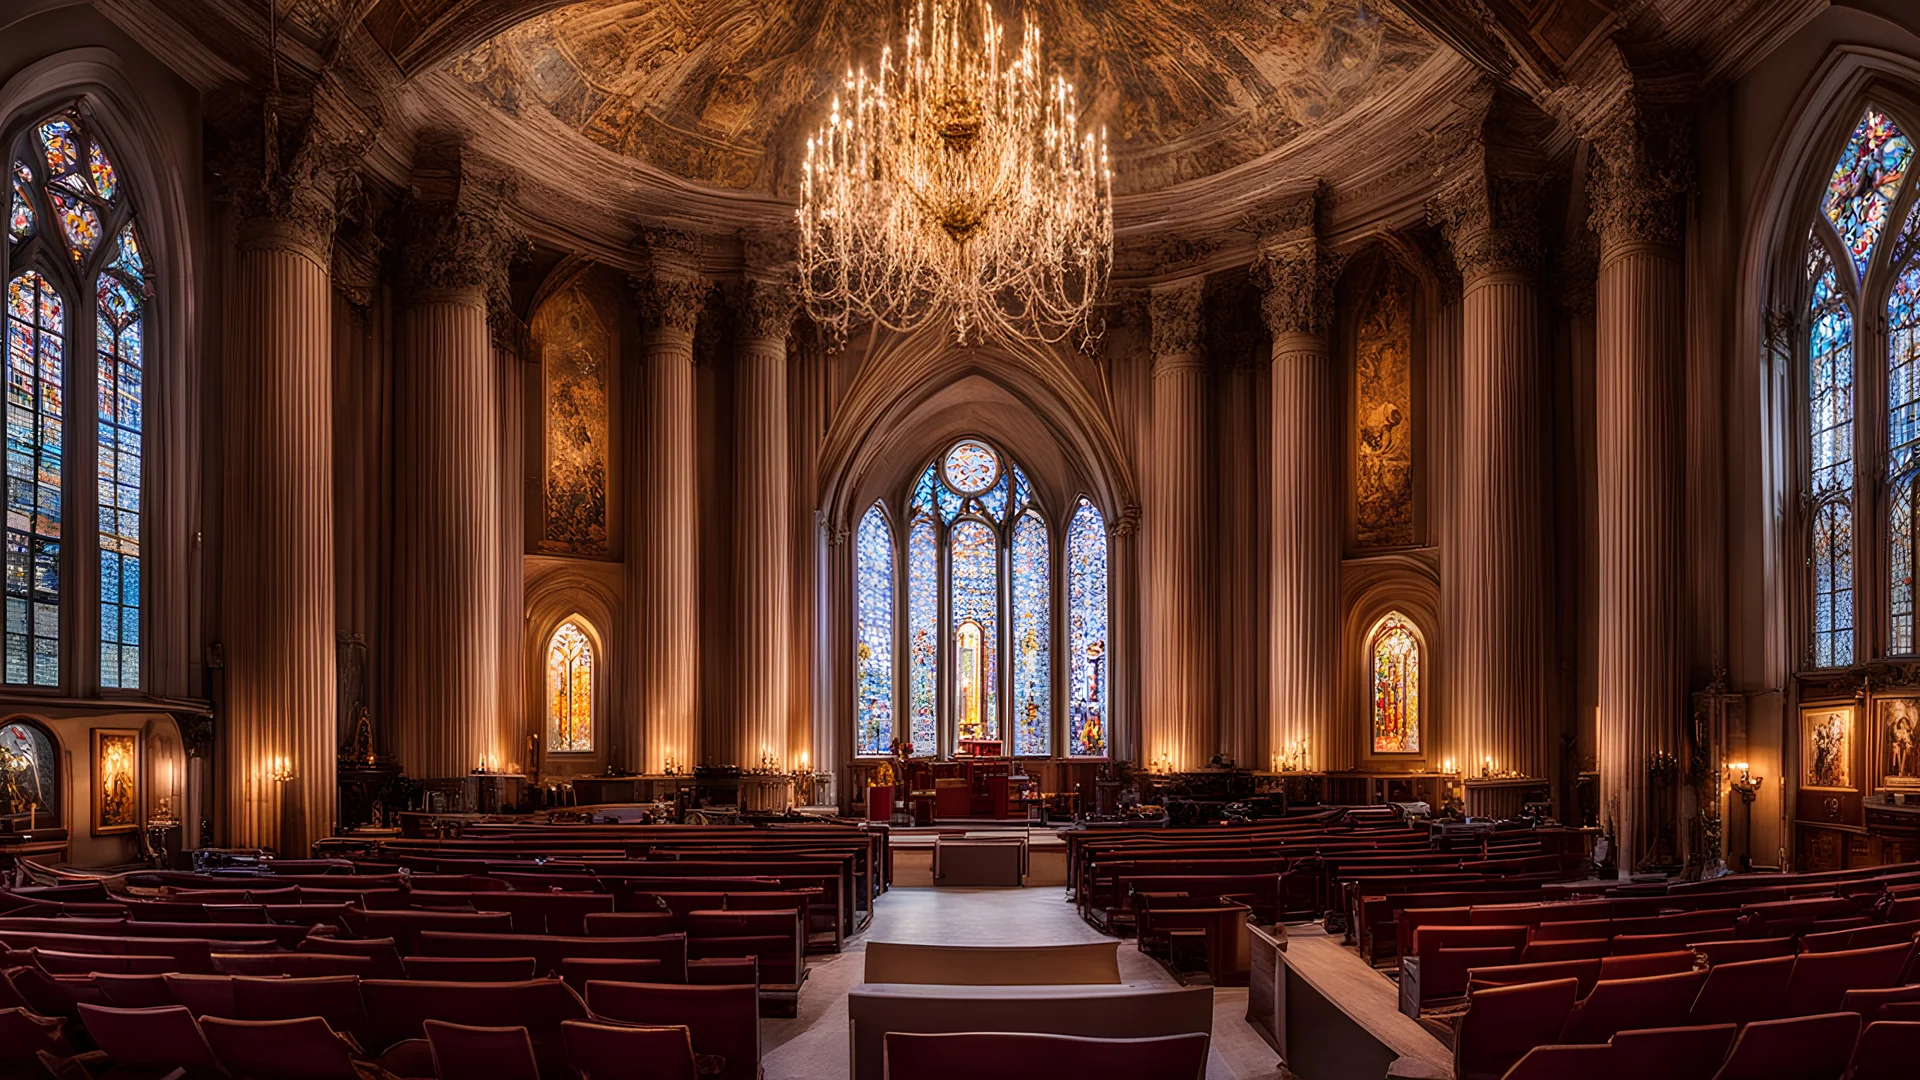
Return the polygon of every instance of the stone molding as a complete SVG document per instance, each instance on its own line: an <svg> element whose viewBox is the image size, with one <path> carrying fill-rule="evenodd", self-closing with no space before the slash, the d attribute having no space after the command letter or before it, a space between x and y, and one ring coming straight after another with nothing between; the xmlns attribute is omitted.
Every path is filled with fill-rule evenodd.
<svg viewBox="0 0 1920 1080"><path fill-rule="evenodd" d="M526 246L524 234L508 210L517 189L507 175L467 153L457 140L423 136L417 152L410 192L400 212L403 240L401 263L404 284L415 293L444 292L478 289L505 294L508 263Z"/></svg>
<svg viewBox="0 0 1920 1080"><path fill-rule="evenodd" d="M1542 256L1540 218L1543 175L1524 172L1504 172L1491 169L1480 153L1470 154L1426 207L1428 221L1439 229L1450 249L1459 273L1466 284L1499 273L1538 274Z"/></svg>
<svg viewBox="0 0 1920 1080"><path fill-rule="evenodd" d="M255 110L249 110L245 126L231 138L224 154L216 154L213 166L217 188L234 204L242 220L241 244L294 245L309 253L324 266L330 266L339 207L358 194L360 164L381 128L384 118L374 109L361 106L331 76L318 81L305 96L306 114L299 118L289 95L271 96Z"/></svg>
<svg viewBox="0 0 1920 1080"><path fill-rule="evenodd" d="M1309 237L1264 246L1253 268L1255 280L1261 287L1261 317L1274 337L1291 334L1325 335L1332 324L1335 310L1334 287L1345 259L1328 251L1314 238Z"/></svg>

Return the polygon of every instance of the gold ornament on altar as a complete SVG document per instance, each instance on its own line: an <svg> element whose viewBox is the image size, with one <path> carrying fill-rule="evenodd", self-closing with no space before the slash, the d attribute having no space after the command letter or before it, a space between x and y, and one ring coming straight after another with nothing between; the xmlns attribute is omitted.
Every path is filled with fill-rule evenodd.
<svg viewBox="0 0 1920 1080"><path fill-rule="evenodd" d="M1078 332L1083 345L1097 335L1093 316L1112 263L1111 175L1104 131L1080 133L1074 85L1044 72L1039 29L1026 20L1014 54L1001 52L1002 27L985 1L968 10L944 0L924 0L914 6L901 55L883 49L876 72L850 70L828 117L807 143L798 213L800 290L812 317L842 340L856 319L907 332L934 318L949 318L957 341L971 344L981 334L1003 341L1058 342Z"/></svg>

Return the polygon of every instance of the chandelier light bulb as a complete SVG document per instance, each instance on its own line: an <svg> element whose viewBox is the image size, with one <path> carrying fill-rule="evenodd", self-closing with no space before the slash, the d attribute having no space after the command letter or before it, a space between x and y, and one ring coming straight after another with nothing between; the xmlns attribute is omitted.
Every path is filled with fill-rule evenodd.
<svg viewBox="0 0 1920 1080"><path fill-rule="evenodd" d="M882 51L876 72L849 69L845 97L835 96L826 119L806 144L798 214L800 291L813 318L841 341L857 321L908 332L938 318L950 321L956 339L1056 342L1077 334L1082 345L1097 335L1094 315L1111 267L1111 174L1104 131L1080 133L1075 87L1061 77L1043 75L1040 30L1028 20L1010 59L1001 54L1002 28L985 0L973 5L973 18L947 0L918 0L897 58L891 45Z"/></svg>

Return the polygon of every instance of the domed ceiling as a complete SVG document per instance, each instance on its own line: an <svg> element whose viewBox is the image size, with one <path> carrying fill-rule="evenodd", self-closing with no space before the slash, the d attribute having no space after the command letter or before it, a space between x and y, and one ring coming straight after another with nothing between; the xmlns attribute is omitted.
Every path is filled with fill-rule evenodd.
<svg viewBox="0 0 1920 1080"><path fill-rule="evenodd" d="M451 62L450 71L471 91L507 114L530 119L546 114L596 144L688 180L719 188L771 194L789 193L804 142L849 63L871 66L904 17L907 0L590 0L543 14L500 34ZM1023 10L1041 26L1049 61L1077 84L1085 117L1109 127L1117 192L1148 192L1216 173L1266 155L1391 92L1436 56L1436 46L1415 24L1386 3L1365 0L1028 0L1024 7L997 6L1001 17L1017 20Z"/></svg>

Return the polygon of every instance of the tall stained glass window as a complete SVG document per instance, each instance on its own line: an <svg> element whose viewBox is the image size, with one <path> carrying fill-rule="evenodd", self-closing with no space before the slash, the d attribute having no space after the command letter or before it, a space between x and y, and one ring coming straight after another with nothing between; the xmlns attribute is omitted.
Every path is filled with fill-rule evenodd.
<svg viewBox="0 0 1920 1080"><path fill-rule="evenodd" d="M1066 731L1067 755L1085 757L1104 756L1109 753L1107 666L1109 644L1108 571L1108 543L1103 515L1090 501L1082 497L1068 525L1065 544L1068 677Z"/></svg>
<svg viewBox="0 0 1920 1080"><path fill-rule="evenodd" d="M1063 577L1055 568L1054 525L1037 500L1033 484L1019 464L982 438L958 439L924 465L905 497L904 587L890 601L895 620L905 626L903 654L886 658L888 672L904 684L905 733L916 757L956 753L961 739L999 739L1006 753L1029 757L1051 756L1062 743L1063 720L1054 657L1061 653L1059 613L1069 610ZM1099 579L1083 578L1079 614L1086 631L1071 648L1090 649L1096 667L1105 648L1105 547L1098 512L1082 502L1100 546L1096 554L1082 538L1082 562L1098 562ZM1100 675L1082 670L1080 740L1069 753L1104 755L1106 718ZM869 624L864 604L880 595L866 574L866 527L863 522L857 568L856 650L862 649ZM863 699L855 715L856 743L882 751ZM888 519L884 502L869 510L864 522Z"/></svg>
<svg viewBox="0 0 1920 1080"><path fill-rule="evenodd" d="M1035 511L1023 513L1013 529L1011 548L1012 602L1012 742L1015 755L1045 755L1051 753L1052 707L1051 678L1051 556L1047 526Z"/></svg>
<svg viewBox="0 0 1920 1080"><path fill-rule="evenodd" d="M930 756L938 753L938 674L940 642L939 617L940 557L935 522L923 512L913 520L908 537L908 653L910 704L910 739L913 756Z"/></svg>
<svg viewBox="0 0 1920 1080"><path fill-rule="evenodd" d="M1421 645L1411 622L1399 612L1390 612L1376 623L1368 639L1371 734L1372 753L1419 753L1420 747Z"/></svg>
<svg viewBox="0 0 1920 1080"><path fill-rule="evenodd" d="M150 272L126 185L105 143L78 112L64 112L23 130L12 145L8 182L9 216L4 272L8 285L8 507L5 683L55 688L69 684L64 658L77 657L101 690L139 689L144 683L143 576L146 345L150 337ZM68 440L67 399L96 402L92 439ZM92 639L84 643L63 632L69 626Z"/></svg>
<svg viewBox="0 0 1920 1080"><path fill-rule="evenodd" d="M63 450L64 442L65 303L44 276L30 269L13 278L8 285L8 392L7 396L8 504L6 587L7 604L5 678L8 685L54 686L59 685Z"/></svg>
<svg viewBox="0 0 1920 1080"><path fill-rule="evenodd" d="M1836 267L1824 248L1816 242L1809 256L1809 273L1812 283L1808 380L1808 413L1813 515L1813 665L1821 668L1849 665L1853 658L1853 434L1854 411L1853 321L1838 281Z"/></svg>
<svg viewBox="0 0 1920 1080"><path fill-rule="evenodd" d="M547 651L547 752L589 752L593 749L595 656L591 639L576 621L568 620L560 625L549 640Z"/></svg>
<svg viewBox="0 0 1920 1080"><path fill-rule="evenodd" d="M893 642L895 591L893 535L883 506L876 502L863 516L856 538L856 688L857 708L856 755L886 755L895 737Z"/></svg>
<svg viewBox="0 0 1920 1080"><path fill-rule="evenodd" d="M1920 473L1920 263L1908 263L1895 280L1887 304L1888 354L1888 393L1889 553L1889 652L1898 656L1915 653L1914 601L1916 473ZM1909 215L1909 231L1920 218L1920 214Z"/></svg>
<svg viewBox="0 0 1920 1080"><path fill-rule="evenodd" d="M970 519L959 522L950 532L951 620L956 643L954 706L956 739L1001 737L998 711L999 651L999 545L994 529L985 522ZM964 630L972 626L971 652L965 650Z"/></svg>

